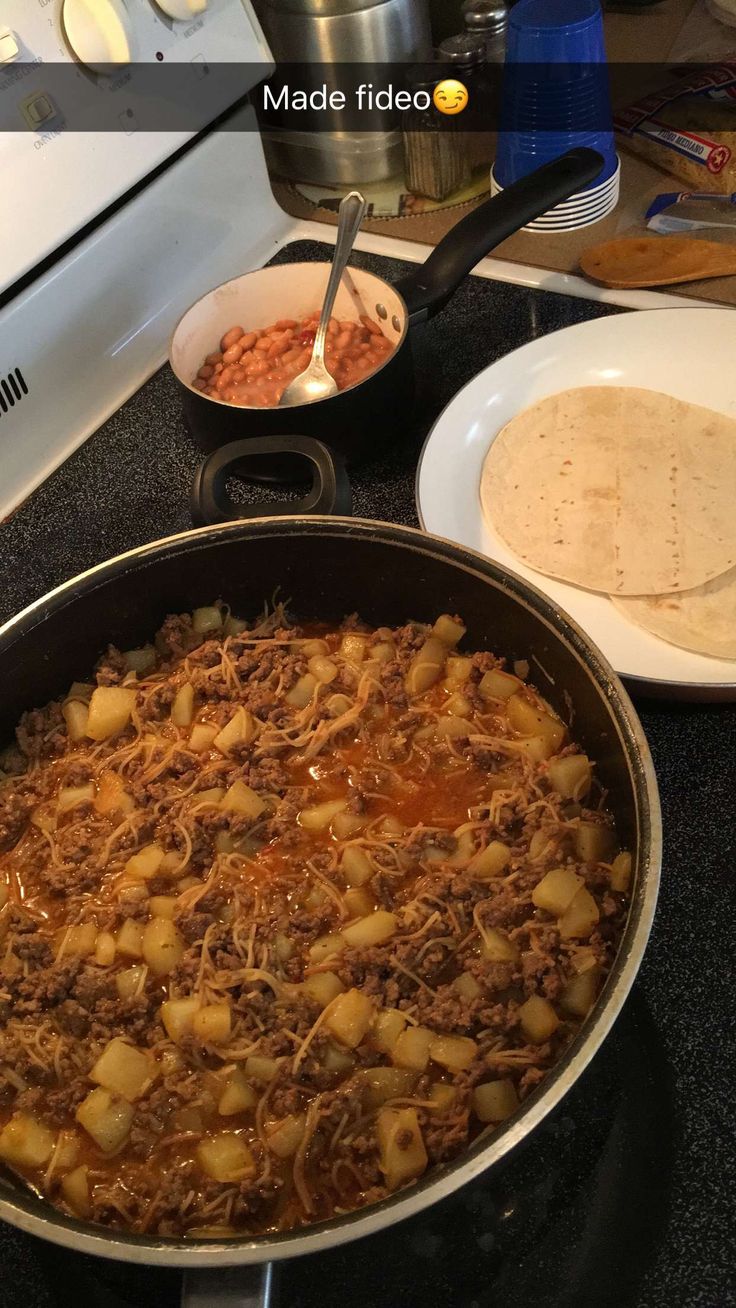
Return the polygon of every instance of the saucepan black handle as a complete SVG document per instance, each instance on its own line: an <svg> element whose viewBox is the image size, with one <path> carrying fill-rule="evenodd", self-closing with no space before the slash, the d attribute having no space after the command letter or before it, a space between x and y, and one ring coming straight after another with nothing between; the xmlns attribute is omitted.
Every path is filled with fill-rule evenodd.
<svg viewBox="0 0 736 1308"><path fill-rule="evenodd" d="M349 480L339 457L320 441L305 436L270 436L236 441L219 448L205 460L196 473L191 495L191 515L196 526L215 525L227 521L269 516L284 516L309 514L351 516L352 498ZM248 460L273 455L292 455L306 465L306 472L311 475L311 486L306 495L296 500L276 501L269 500L247 505L237 504L227 492L227 478L240 474L248 476Z"/></svg>
<svg viewBox="0 0 736 1308"><path fill-rule="evenodd" d="M594 181L603 167L604 159L597 151L581 147L572 150L536 170L489 199L459 222L437 246L424 263L399 280L395 285L407 304L410 321L414 322L432 316L446 304L462 281L482 258L509 236L555 205Z"/></svg>

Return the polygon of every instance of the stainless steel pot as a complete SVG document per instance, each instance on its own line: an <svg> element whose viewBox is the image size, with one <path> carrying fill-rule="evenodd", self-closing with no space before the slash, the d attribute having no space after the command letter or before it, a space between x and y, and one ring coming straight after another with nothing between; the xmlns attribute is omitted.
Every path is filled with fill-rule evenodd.
<svg viewBox="0 0 736 1308"><path fill-rule="evenodd" d="M489 1138L479 1138L461 1157L428 1173L420 1182L371 1207L306 1228L273 1235L227 1240L176 1240L111 1231L62 1215L11 1176L0 1177L0 1217L27 1232L81 1252L137 1263L181 1267L189 1272L183 1301L189 1306L268 1303L271 1261L314 1252L378 1231L440 1200L506 1157L555 1108L586 1067L616 1020L636 975L654 916L661 858L661 824L656 783L646 740L628 696L608 663L578 627L535 588L472 551L407 528L347 518L266 518L191 531L133 550L80 575L38 601L0 629L0 675L4 690L0 712L0 741L6 737L23 709L55 697L90 666L108 641L130 645L149 637L167 612L188 610L221 592L239 612L255 611L278 585L302 614L335 621L357 608L368 622L398 625L410 617L425 621L446 610L462 612L468 627L468 646L531 659L536 684L566 719L573 711L575 736L595 759L624 843L636 853L631 908L617 959L595 1008L563 1058L515 1114ZM238 1265L237 1277L222 1270Z"/></svg>

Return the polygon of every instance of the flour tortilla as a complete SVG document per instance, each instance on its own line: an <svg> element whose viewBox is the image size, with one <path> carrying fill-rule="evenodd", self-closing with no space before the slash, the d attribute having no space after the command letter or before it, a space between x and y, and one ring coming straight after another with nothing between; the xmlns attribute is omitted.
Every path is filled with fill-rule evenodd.
<svg viewBox="0 0 736 1308"><path fill-rule="evenodd" d="M691 590L736 566L736 420L651 390L613 387L575 388L544 399L516 416L495 438L484 463L480 489L482 508L488 521L520 559L538 571L590 589L621 595L649 595Z"/></svg>
<svg viewBox="0 0 736 1308"><path fill-rule="evenodd" d="M613 597L614 604L625 616L655 635L682 648L715 657L736 660L736 568L693 590L673 594L653 596Z"/></svg>

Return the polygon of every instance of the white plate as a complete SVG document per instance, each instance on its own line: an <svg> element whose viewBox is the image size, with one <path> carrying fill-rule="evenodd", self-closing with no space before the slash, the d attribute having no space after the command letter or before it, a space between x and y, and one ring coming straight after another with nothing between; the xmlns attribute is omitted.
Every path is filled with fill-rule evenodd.
<svg viewBox="0 0 736 1308"><path fill-rule="evenodd" d="M495 436L512 417L542 398L573 387L610 385L638 387L660 391L736 418L736 387L733 382L736 353L736 311L719 308L680 308L632 312L588 322L541 337L497 361L467 384L442 412L426 440L417 469L416 492L419 517L424 529L477 550L538 586L587 631L622 676L651 683L656 691L707 699L736 698L736 662L703 656L668 644L624 618L607 597L549 578L525 566L483 519L478 488L484 459Z"/></svg>

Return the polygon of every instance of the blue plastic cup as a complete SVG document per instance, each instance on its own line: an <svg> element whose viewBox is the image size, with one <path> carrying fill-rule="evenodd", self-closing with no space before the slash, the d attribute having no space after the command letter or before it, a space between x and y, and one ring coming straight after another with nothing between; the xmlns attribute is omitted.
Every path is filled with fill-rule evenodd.
<svg viewBox="0 0 736 1308"><path fill-rule="evenodd" d="M585 145L599 151L605 159L604 167L589 188L598 187L612 177L618 165L614 141L601 8L598 0L518 0L509 15L500 127L494 171L495 180L503 188L571 148Z"/></svg>

